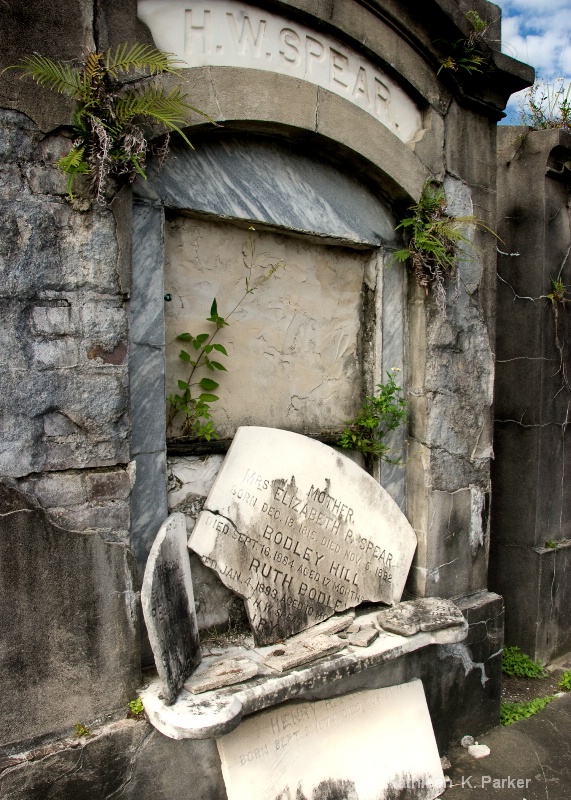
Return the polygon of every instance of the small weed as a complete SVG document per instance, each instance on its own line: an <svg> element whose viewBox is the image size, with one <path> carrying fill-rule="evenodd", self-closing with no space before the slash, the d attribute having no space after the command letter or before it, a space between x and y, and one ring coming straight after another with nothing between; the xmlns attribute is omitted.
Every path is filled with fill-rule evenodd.
<svg viewBox="0 0 571 800"><path fill-rule="evenodd" d="M346 422L346 426L338 442L341 447L358 451L366 455L372 455L390 463L397 464L402 463L401 459L390 457L390 446L384 441L384 437L391 431L396 429L406 418L407 401L400 396L402 388L397 386L391 373L387 373L388 379L387 383L377 385L379 392L377 396L369 396L364 398L362 407L355 419Z"/></svg>
<svg viewBox="0 0 571 800"><path fill-rule="evenodd" d="M501 725L506 726L510 725L522 719L530 717L542 710L554 699L554 695L546 695L548 696L536 698L528 702L508 703L501 704L500 711L500 721Z"/></svg>
<svg viewBox="0 0 571 800"><path fill-rule="evenodd" d="M511 677L543 678L547 677L547 673L539 661L535 661L520 651L519 647L515 646L511 647L505 647L502 656L502 672Z"/></svg>
<svg viewBox="0 0 571 800"><path fill-rule="evenodd" d="M558 303L564 304L570 300L566 296L566 292L567 288L563 281L559 278L555 279L551 278L552 292L545 297L554 305Z"/></svg>
<svg viewBox="0 0 571 800"><path fill-rule="evenodd" d="M565 691L571 691L571 670L568 670L563 673L559 682L558 686Z"/></svg>
<svg viewBox="0 0 571 800"><path fill-rule="evenodd" d="M443 69L455 71L462 70L470 74L476 72L482 73L488 66L486 57L482 48L485 34L490 24L474 10L470 10L465 15L473 29L468 37L448 44L450 50L449 55L442 59L437 74L439 74Z"/></svg>
<svg viewBox="0 0 571 800"><path fill-rule="evenodd" d="M557 549L559 545L556 541L551 540L547 540L544 545L545 548L550 549Z"/></svg>
<svg viewBox="0 0 571 800"><path fill-rule="evenodd" d="M559 128L564 129L571 129L571 83L560 77L551 82L538 80L527 90L524 101L521 107L521 123L535 130Z"/></svg>
<svg viewBox="0 0 571 800"><path fill-rule="evenodd" d="M86 737L90 736L90 731L82 722L77 722L75 726L75 735L78 737Z"/></svg>
<svg viewBox="0 0 571 800"><path fill-rule="evenodd" d="M138 697L133 700L129 701L127 705L132 715L136 717L141 717L144 713L144 708L143 703L140 697Z"/></svg>

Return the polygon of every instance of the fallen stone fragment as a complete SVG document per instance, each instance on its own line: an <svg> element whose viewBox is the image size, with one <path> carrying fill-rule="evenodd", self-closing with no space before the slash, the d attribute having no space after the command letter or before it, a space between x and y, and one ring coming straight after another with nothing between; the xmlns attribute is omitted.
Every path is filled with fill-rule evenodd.
<svg viewBox="0 0 571 800"><path fill-rule="evenodd" d="M483 758L489 755L491 751L489 747L485 745L475 744L468 746L468 753L473 757L477 759Z"/></svg>
<svg viewBox="0 0 571 800"><path fill-rule="evenodd" d="M331 635L345 630L349 631L355 618L355 612L351 611L341 615L336 615L291 638L290 642L295 643L312 639L320 635ZM357 625L357 630L361 627Z"/></svg>
<svg viewBox="0 0 571 800"><path fill-rule="evenodd" d="M203 672L192 677L184 683L184 688L193 693L196 694L242 682L255 676L258 672L258 665L250 659L246 658L237 658L235 659L226 659L215 664Z"/></svg>
<svg viewBox="0 0 571 800"><path fill-rule="evenodd" d="M361 647L367 647L378 637L379 631L372 626L364 626L358 631L349 633L347 637L347 641L349 644Z"/></svg>
<svg viewBox="0 0 571 800"><path fill-rule="evenodd" d="M470 746L475 744L475 741L473 737L469 735L465 735L461 740L461 746L465 748L467 748Z"/></svg>
<svg viewBox="0 0 571 800"><path fill-rule="evenodd" d="M397 604L394 608L379 613L377 617L378 624L385 630L394 633L405 636L412 636L420 631L420 618L414 600Z"/></svg>
<svg viewBox="0 0 571 800"><path fill-rule="evenodd" d="M380 612L377 618L378 623L384 630L404 636L411 636L421 631L428 632L464 625L464 618L460 610L452 601L440 598L421 598L414 601L409 601L397 604L393 608Z"/></svg>
<svg viewBox="0 0 571 800"><path fill-rule="evenodd" d="M425 632L444 629L464 624L464 618L462 613L458 607L450 600L440 598L430 597L428 598L422 598L414 601L420 618L420 630Z"/></svg>
<svg viewBox="0 0 571 800"><path fill-rule="evenodd" d="M442 770L445 771L451 769L452 765L449 759L445 756L440 759Z"/></svg>
<svg viewBox="0 0 571 800"><path fill-rule="evenodd" d="M264 659L264 663L271 668L281 672L312 661L340 650L346 646L345 642L334 639L327 635L318 635L313 638L294 643L275 647Z"/></svg>

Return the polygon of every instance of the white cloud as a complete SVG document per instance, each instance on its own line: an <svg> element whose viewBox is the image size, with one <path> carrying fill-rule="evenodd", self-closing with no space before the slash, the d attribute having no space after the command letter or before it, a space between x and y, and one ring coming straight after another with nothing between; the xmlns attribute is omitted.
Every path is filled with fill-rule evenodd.
<svg viewBox="0 0 571 800"><path fill-rule="evenodd" d="M562 75L571 75L571 0L507 0L501 4L503 9L502 30L502 42L504 52L535 67L544 79L550 79Z"/></svg>

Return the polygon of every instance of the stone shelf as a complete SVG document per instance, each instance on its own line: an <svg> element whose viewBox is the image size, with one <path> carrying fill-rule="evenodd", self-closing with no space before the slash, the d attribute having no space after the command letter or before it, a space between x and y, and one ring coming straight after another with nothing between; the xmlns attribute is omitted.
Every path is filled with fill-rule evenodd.
<svg viewBox="0 0 571 800"><path fill-rule="evenodd" d="M355 622L362 626L374 626L380 633L370 645L364 647L348 644L344 633L327 633L326 623L318 626L288 641L288 647L293 643L307 641L310 636L329 636L333 647L339 647L338 651L292 669L279 671L268 666L264 661L279 649L280 645L254 647L253 639L246 639L243 646L231 646L203 654L202 662L193 675L193 680L219 662L228 659L249 659L257 664L259 674L241 683L195 694L183 687L173 705L166 705L161 696L164 685L157 677L140 691L145 710L152 724L165 735L174 739L201 739L221 736L233 730L246 715L301 697L308 692L434 644L450 644L462 641L467 635L467 623L434 631L405 636L390 633L380 628L377 620L379 608L356 617Z"/></svg>

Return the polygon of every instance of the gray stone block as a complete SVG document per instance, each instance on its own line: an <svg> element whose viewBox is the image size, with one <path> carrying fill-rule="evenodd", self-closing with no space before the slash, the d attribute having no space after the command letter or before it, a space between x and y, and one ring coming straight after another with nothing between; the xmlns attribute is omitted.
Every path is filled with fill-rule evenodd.
<svg viewBox="0 0 571 800"><path fill-rule="evenodd" d="M1 483L0 549L3 568L0 578L3 601L0 683L0 742L5 744L72 728L78 720L86 721L124 706L134 695L140 677L138 660L139 632L136 584L133 559L124 545L105 543L100 536L67 531L54 524L30 497Z"/></svg>
<svg viewBox="0 0 571 800"><path fill-rule="evenodd" d="M571 646L571 632L569 626L569 609L571 605L571 584L568 577L571 566L571 544L567 542L555 548L539 548L515 546L494 545L490 567L490 586L501 588L504 595L506 622L506 644L519 646L529 656L547 662L569 650Z"/></svg>
<svg viewBox="0 0 571 800"><path fill-rule="evenodd" d="M148 205L136 203L133 210L133 285L130 304L130 342L164 348L164 293L163 280L164 258L164 213L162 209Z"/></svg>

